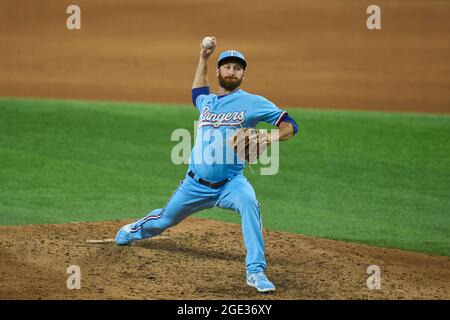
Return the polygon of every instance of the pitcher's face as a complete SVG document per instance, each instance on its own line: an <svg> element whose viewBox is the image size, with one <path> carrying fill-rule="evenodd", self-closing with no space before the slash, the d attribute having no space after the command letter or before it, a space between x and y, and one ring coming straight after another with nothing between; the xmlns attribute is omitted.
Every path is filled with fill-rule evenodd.
<svg viewBox="0 0 450 320"><path fill-rule="evenodd" d="M233 91L240 86L245 76L245 71L240 63L234 62L229 62L220 66L216 71L217 77L218 77L219 85L223 88L229 91Z"/></svg>

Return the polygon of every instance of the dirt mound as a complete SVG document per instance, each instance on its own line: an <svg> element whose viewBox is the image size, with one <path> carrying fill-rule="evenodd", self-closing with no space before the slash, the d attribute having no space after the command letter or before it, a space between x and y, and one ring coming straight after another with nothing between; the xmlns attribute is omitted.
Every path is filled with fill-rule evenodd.
<svg viewBox="0 0 450 320"><path fill-rule="evenodd" d="M85 240L113 238L119 227L128 221L77 223L52 225L0 226L0 299L6 299L410 299L450 299L450 258L372 247L278 232L265 231L266 250L268 265L267 275L278 285L275 294L261 295L245 284L244 249L239 225L196 218L188 218L177 226L166 231L162 236L138 242L134 246L118 247L112 243L90 244ZM381 290L369 290L366 285L367 275L366 270L369 265L378 265L381 269ZM68 265L79 265L81 272L81 290L70 290L65 286L68 276L66 272Z"/></svg>
<svg viewBox="0 0 450 320"><path fill-rule="evenodd" d="M185 103L191 103L190 90L198 57L199 41L209 33L218 37L218 50L237 49L245 53L249 63L247 76L242 89L266 96L280 106L330 108L424 111L433 112L450 112L450 59L450 43L448 39L450 28L450 1L408 1L380 0L376 2L381 8L382 30L368 30L366 25L368 1L304 0L280 0L276 2L263 2L231 0L224 4L216 1L118 0L79 0L75 3L81 7L81 30L68 31L66 25L68 1L3 1L0 5L0 35L2 48L0 55L0 96L22 96ZM210 77L214 77L214 62L211 60Z"/></svg>

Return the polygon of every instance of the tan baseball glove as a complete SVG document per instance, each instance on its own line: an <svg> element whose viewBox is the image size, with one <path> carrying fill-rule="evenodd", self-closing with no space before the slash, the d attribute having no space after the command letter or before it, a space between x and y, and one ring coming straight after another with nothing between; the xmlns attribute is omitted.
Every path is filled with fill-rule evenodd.
<svg viewBox="0 0 450 320"><path fill-rule="evenodd" d="M263 131L257 129L251 128L242 128L237 130L233 136L232 135L231 143L235 151L240 158L248 163L254 163L267 148L271 142L269 134Z"/></svg>

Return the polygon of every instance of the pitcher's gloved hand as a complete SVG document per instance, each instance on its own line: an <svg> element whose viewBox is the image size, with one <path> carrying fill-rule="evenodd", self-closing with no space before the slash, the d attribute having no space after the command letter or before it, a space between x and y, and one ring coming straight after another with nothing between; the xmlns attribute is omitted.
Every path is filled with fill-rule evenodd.
<svg viewBox="0 0 450 320"><path fill-rule="evenodd" d="M242 128L238 129L232 137L231 142L234 150L241 159L246 161L247 163L251 163L255 162L266 149L271 142L270 136L268 133L252 128Z"/></svg>

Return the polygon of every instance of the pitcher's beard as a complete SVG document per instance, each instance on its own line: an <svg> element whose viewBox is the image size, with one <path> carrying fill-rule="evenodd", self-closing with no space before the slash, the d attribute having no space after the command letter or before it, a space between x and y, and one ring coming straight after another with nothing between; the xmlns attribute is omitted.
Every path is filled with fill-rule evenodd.
<svg viewBox="0 0 450 320"><path fill-rule="evenodd" d="M219 73L218 78L219 84L220 86L228 91L233 91L241 85L243 78L232 81L228 80L226 76L224 79Z"/></svg>

